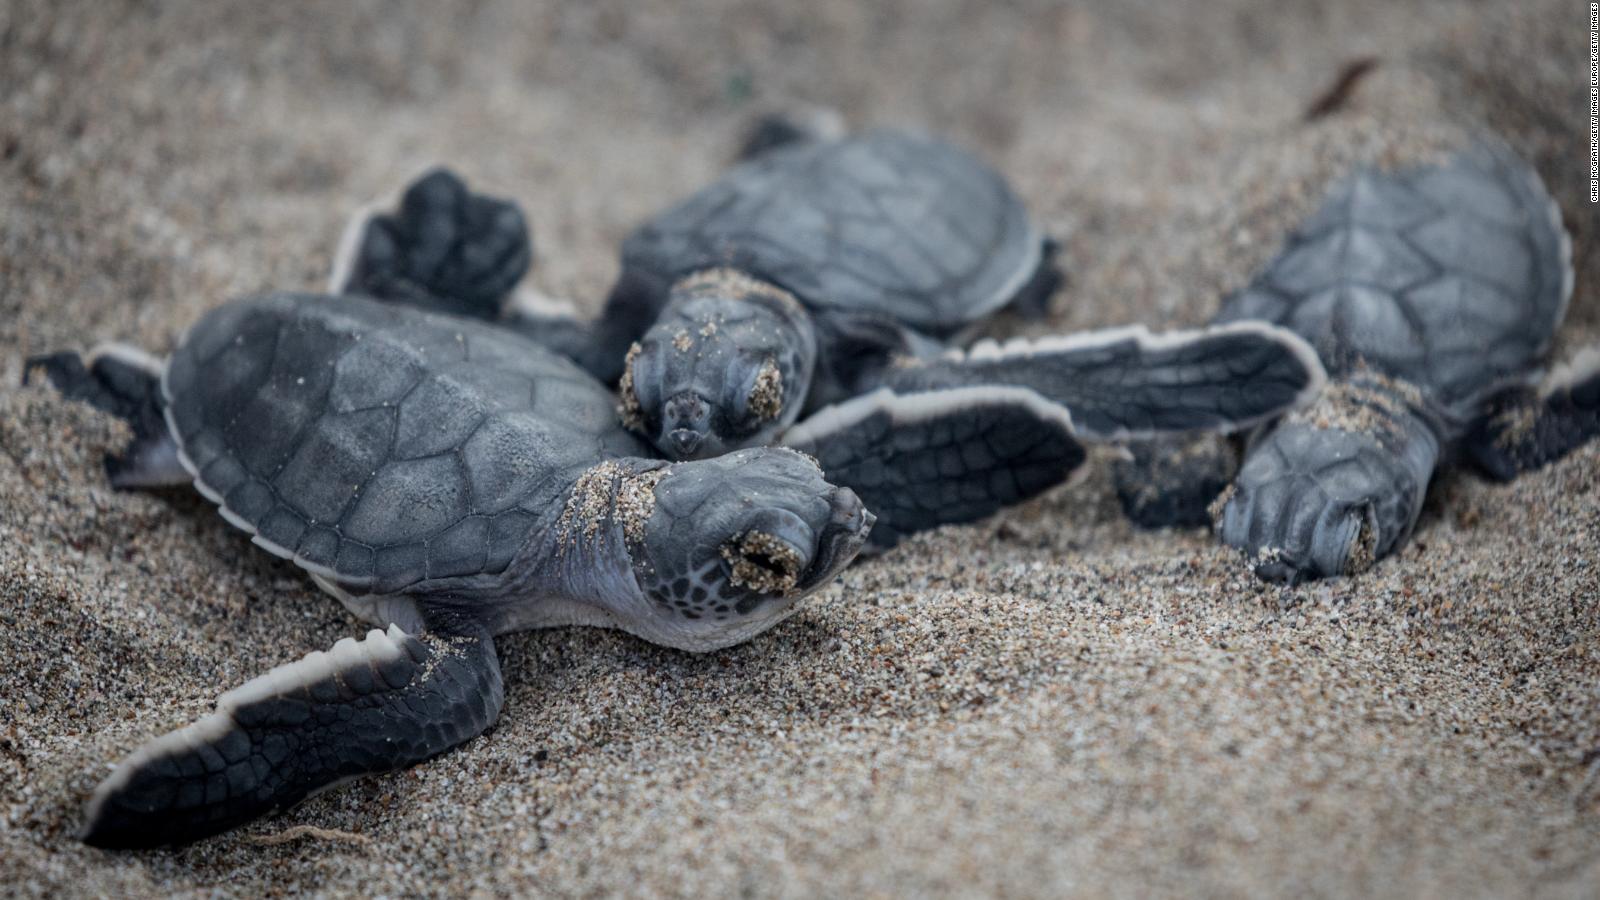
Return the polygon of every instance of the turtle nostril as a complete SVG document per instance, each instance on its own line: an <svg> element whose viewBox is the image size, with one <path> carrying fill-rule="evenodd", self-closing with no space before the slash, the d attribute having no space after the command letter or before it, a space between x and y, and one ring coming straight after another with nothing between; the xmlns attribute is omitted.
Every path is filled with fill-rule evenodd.
<svg viewBox="0 0 1600 900"><path fill-rule="evenodd" d="M834 522L840 524L857 524L866 513L865 507L856 494L850 488L836 488L830 496L831 517Z"/></svg>
<svg viewBox="0 0 1600 900"><path fill-rule="evenodd" d="M691 455L698 449L704 438L704 434L689 428L679 428L670 432L669 439L671 447L675 454L681 457L687 457Z"/></svg>
<svg viewBox="0 0 1600 900"><path fill-rule="evenodd" d="M864 535L874 527L877 517L868 510L856 494L848 488L836 488L830 496L830 520L826 530L834 533L857 536Z"/></svg>
<svg viewBox="0 0 1600 900"><path fill-rule="evenodd" d="M673 396L665 404L662 428L667 444L661 448L679 458L690 458L701 448L710 429L710 409L702 397L691 391L684 391Z"/></svg>
<svg viewBox="0 0 1600 900"><path fill-rule="evenodd" d="M699 423L707 419L709 415L709 406L703 398L690 390L672 396L665 404L665 417L669 422L687 425Z"/></svg>

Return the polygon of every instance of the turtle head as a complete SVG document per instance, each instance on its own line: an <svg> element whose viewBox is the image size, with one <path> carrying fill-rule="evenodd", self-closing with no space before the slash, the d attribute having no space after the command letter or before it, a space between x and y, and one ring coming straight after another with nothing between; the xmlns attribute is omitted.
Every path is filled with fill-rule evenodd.
<svg viewBox="0 0 1600 900"><path fill-rule="evenodd" d="M737 448L766 445L797 419L808 393L816 359L816 336L810 316L791 295L772 285L728 269L716 269L687 277L676 285L659 319L628 353L619 388L623 422L671 459L706 459Z"/></svg>
<svg viewBox="0 0 1600 900"><path fill-rule="evenodd" d="M756 447L713 459L672 465L654 484L654 505L643 527L628 537L629 556L646 606L627 627L635 633L659 643L691 651L708 651L740 642L768 629L794 611L800 600L826 584L856 556L876 520L852 491L828 484L813 459L794 450Z"/></svg>

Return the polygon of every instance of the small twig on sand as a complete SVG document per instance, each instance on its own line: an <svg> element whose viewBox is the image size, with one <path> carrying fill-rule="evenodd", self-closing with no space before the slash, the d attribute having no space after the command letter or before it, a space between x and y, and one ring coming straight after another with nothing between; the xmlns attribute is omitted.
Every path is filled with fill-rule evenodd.
<svg viewBox="0 0 1600 900"><path fill-rule="evenodd" d="M1378 66L1379 60L1374 57L1362 57L1351 61L1342 69L1337 79L1309 105L1304 115L1304 121L1311 121L1336 112L1346 105L1360 82Z"/></svg>
<svg viewBox="0 0 1600 900"><path fill-rule="evenodd" d="M371 845L371 839L364 835L352 832L309 825L298 825L274 834L245 836L245 841L260 846L273 846L291 842L303 838L311 838L323 841L346 843L365 847Z"/></svg>

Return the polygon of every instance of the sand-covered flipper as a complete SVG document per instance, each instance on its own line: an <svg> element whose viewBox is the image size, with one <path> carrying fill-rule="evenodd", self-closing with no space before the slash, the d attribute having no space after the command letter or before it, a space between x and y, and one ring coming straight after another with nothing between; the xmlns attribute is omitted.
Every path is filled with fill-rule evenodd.
<svg viewBox="0 0 1600 900"><path fill-rule="evenodd" d="M827 479L850 487L878 517L868 543L879 551L894 546L904 535L942 525L975 521L1066 481L1086 459L1084 449L1074 437L1069 413L1024 388L983 387L940 390L900 396L885 388L821 411L788 430L781 442L817 457Z"/></svg>
<svg viewBox="0 0 1600 900"><path fill-rule="evenodd" d="M362 640L346 638L330 649L277 668L220 697L213 715L147 743L124 760L93 794L82 839L91 845L112 848L138 848L185 842L222 832L354 777L390 771L428 759L481 733L497 719L504 698L501 676L491 637L473 625L412 636L392 624L387 631L373 630Z"/></svg>
<svg viewBox="0 0 1600 900"><path fill-rule="evenodd" d="M885 371L883 383L899 394L960 386L1005 385L1028 388L1071 411L1075 432L1084 439L1112 440L1194 430L1232 431L1260 422L1306 402L1323 384L1324 372L1309 344L1288 330L1251 321L1203 329L1155 334L1140 326L1001 344L981 342L969 351L910 361Z"/></svg>
<svg viewBox="0 0 1600 900"><path fill-rule="evenodd" d="M1520 391L1500 399L1489 414L1464 439L1464 447L1478 467L1494 478L1507 482L1520 473L1542 467L1600 435L1600 347L1590 347L1552 376L1541 391Z"/></svg>
<svg viewBox="0 0 1600 900"><path fill-rule="evenodd" d="M71 351L30 358L25 365L24 384L28 383L34 373L42 373L48 382L65 397L85 403L125 421L133 432L133 438L121 454L108 454L103 461L110 484L123 490L188 484L190 475L179 463L176 445L169 436L163 415L159 383L161 363L140 349L122 344L104 344L82 357Z"/></svg>
<svg viewBox="0 0 1600 900"><path fill-rule="evenodd" d="M496 320L511 294L531 266L533 251L529 230L521 210L511 201L471 192L461 178L448 169L431 170L407 187L397 208L391 211L363 210L354 217L341 244L331 281L332 294L359 294L453 314Z"/></svg>

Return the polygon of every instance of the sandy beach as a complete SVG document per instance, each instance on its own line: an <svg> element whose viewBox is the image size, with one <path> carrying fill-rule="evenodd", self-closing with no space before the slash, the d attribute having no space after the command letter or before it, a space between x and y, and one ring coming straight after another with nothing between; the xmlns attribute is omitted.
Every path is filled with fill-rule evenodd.
<svg viewBox="0 0 1600 900"><path fill-rule="evenodd" d="M507 707L491 732L426 765L361 781L229 834L177 850L112 854L76 842L83 800L112 763L148 738L207 714L219 692L364 628L292 566L254 548L195 492L117 493L105 484L100 461L128 437L120 424L20 382L26 356L117 338L164 354L202 311L253 290L321 288L347 215L439 161L525 206L539 254L528 284L594 312L616 273L616 245L643 218L716 175L757 113L799 102L838 108L852 125L904 124L936 131L980 153L1010 177L1042 226L1060 239L1069 276L1048 323L998 322L999 333L1042 333L1116 324L1199 325L1261 266L1333 178L1355 166L1422 160L1479 129L1494 129L1538 168L1560 203L1574 242L1577 288L1555 356L1600 340L1600 217L1587 197L1587 8L1553 0L1472 4L1239 0L1161 4L893 2L871 4L621 0L573 4L0 2L0 895L237 895L1266 896L1597 896L1600 884L1600 443L1505 486L1453 468L1436 477L1414 539L1365 575L1287 589L1261 583L1205 530L1143 533L1123 520L1102 450L1086 480L974 526L942 529L850 568L791 620L746 645L701 657L665 650L616 632L568 628L500 638ZM1377 62L1319 116L1306 115L1361 60Z"/></svg>

